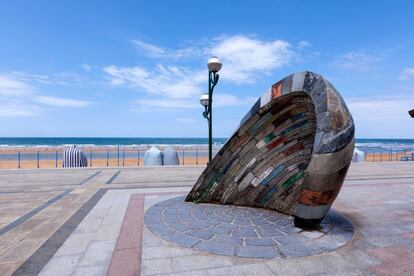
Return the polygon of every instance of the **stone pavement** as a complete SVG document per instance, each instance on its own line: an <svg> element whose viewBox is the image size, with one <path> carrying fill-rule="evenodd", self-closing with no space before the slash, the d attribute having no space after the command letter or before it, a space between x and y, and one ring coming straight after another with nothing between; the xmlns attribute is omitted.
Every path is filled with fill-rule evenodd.
<svg viewBox="0 0 414 276"><path fill-rule="evenodd" d="M265 209L212 204L197 204L189 202L184 202L186 196L180 196L155 204L145 213L145 223L148 229L158 236L175 244L214 254L250 258L281 258L313 255L334 250L346 244L353 237L353 227L347 220L335 211L330 212L322 222L320 228L312 231L304 230L293 225L293 217Z"/></svg>
<svg viewBox="0 0 414 276"><path fill-rule="evenodd" d="M411 275L414 270L414 163L361 163L353 164L337 200L332 209L350 221L354 229L352 240L336 250L303 257L289 256L270 258L250 258L212 254L201 250L180 246L154 235L144 224L144 212L155 204L187 194L204 167L190 166L155 168L143 167L139 168L27 170L16 170L0 171L0 275L129 275L152 275L156 274L197 275L313 275L317 274L342 275ZM307 233L311 239L316 241L323 237L316 232Z"/></svg>

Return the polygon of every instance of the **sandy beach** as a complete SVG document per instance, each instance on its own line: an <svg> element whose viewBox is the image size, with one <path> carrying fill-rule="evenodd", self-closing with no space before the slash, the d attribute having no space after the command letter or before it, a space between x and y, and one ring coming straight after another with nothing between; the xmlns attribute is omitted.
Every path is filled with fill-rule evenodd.
<svg viewBox="0 0 414 276"><path fill-rule="evenodd" d="M0 149L0 169L18 169L20 165L20 169L47 168L57 168L62 167L62 154L65 149L64 147L8 147ZM79 148L87 155L89 167L135 167L144 165L144 156L145 152L149 147L142 147L120 147L118 160L118 152L117 148L111 147L87 147ZM208 149L204 146L196 147L182 146L174 147L177 151L180 161L180 165L203 165L207 164L208 158ZM159 149L163 150L166 146L160 146ZM39 162L37 159L37 154L39 154ZM20 162L19 159L19 152L20 154ZM56 159L56 154L58 158Z"/></svg>
<svg viewBox="0 0 414 276"><path fill-rule="evenodd" d="M47 168L57 168L62 167L62 160L61 156L65 148L63 147L9 147L0 149L0 169L18 169L20 164L20 169ZM118 159L118 152L117 148L111 147L86 147L80 148L87 156L90 167L131 167L143 166L144 162L143 158L148 146L140 147L120 147L119 154L119 162ZM208 149L204 146L177 146L176 148L180 161L180 165L203 165L207 164L208 158ZM394 151L391 155L387 150L382 152L367 152L365 155L365 162L380 162L401 161L401 157L407 157L410 161L412 157L411 151L402 151L398 152ZM160 146L158 149L163 150L166 146ZM37 160L37 154L39 151L39 163ZM20 151L20 163L18 160L18 155ZM58 159L56 163L56 152L58 155ZM90 156L92 150L92 161ZM216 147L215 152L219 149Z"/></svg>

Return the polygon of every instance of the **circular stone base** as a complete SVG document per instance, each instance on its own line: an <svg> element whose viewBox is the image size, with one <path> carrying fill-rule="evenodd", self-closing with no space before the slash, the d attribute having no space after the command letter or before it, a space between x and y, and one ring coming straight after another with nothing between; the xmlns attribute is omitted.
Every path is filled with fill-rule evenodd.
<svg viewBox="0 0 414 276"><path fill-rule="evenodd" d="M160 202L151 207L145 214L145 223L149 230L158 236L175 244L215 254L231 256L236 256L254 258L268 258L285 257L306 256L334 250L346 244L353 237L353 227L346 219L332 209L321 223L319 229L308 231L294 226L293 217L266 209L212 204L197 204L184 201L185 197L181 196Z"/></svg>

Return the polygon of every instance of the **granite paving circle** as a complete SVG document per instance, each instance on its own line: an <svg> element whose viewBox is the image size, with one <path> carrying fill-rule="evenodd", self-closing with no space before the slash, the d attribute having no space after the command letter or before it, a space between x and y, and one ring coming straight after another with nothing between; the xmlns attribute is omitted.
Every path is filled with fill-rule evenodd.
<svg viewBox="0 0 414 276"><path fill-rule="evenodd" d="M293 222L293 217L269 210L259 208L241 207L229 205L207 204L197 204L184 201L185 197L180 196L156 204L147 210L145 216L145 223L149 230L158 236L175 244L214 254L252 258L278 258L308 256L334 250L346 244L353 237L353 228L350 222L332 209L322 222L319 229L310 231L294 227Z"/></svg>

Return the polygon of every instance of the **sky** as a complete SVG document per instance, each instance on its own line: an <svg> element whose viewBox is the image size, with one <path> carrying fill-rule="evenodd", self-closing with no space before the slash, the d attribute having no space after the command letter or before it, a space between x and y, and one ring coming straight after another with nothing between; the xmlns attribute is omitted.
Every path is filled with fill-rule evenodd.
<svg viewBox="0 0 414 276"><path fill-rule="evenodd" d="M237 127L241 119L257 98L270 88L273 83L294 72L308 70L325 76L342 95L354 118L357 138L414 138L414 121L406 112L414 107L414 1L215 1L155 1L88 1L0 0L0 136L20 137L204 137L208 135L207 122L202 116L203 109L199 102L200 94L207 91L208 75L206 64L209 57L218 56L223 64L213 98L213 137L229 137Z"/></svg>

